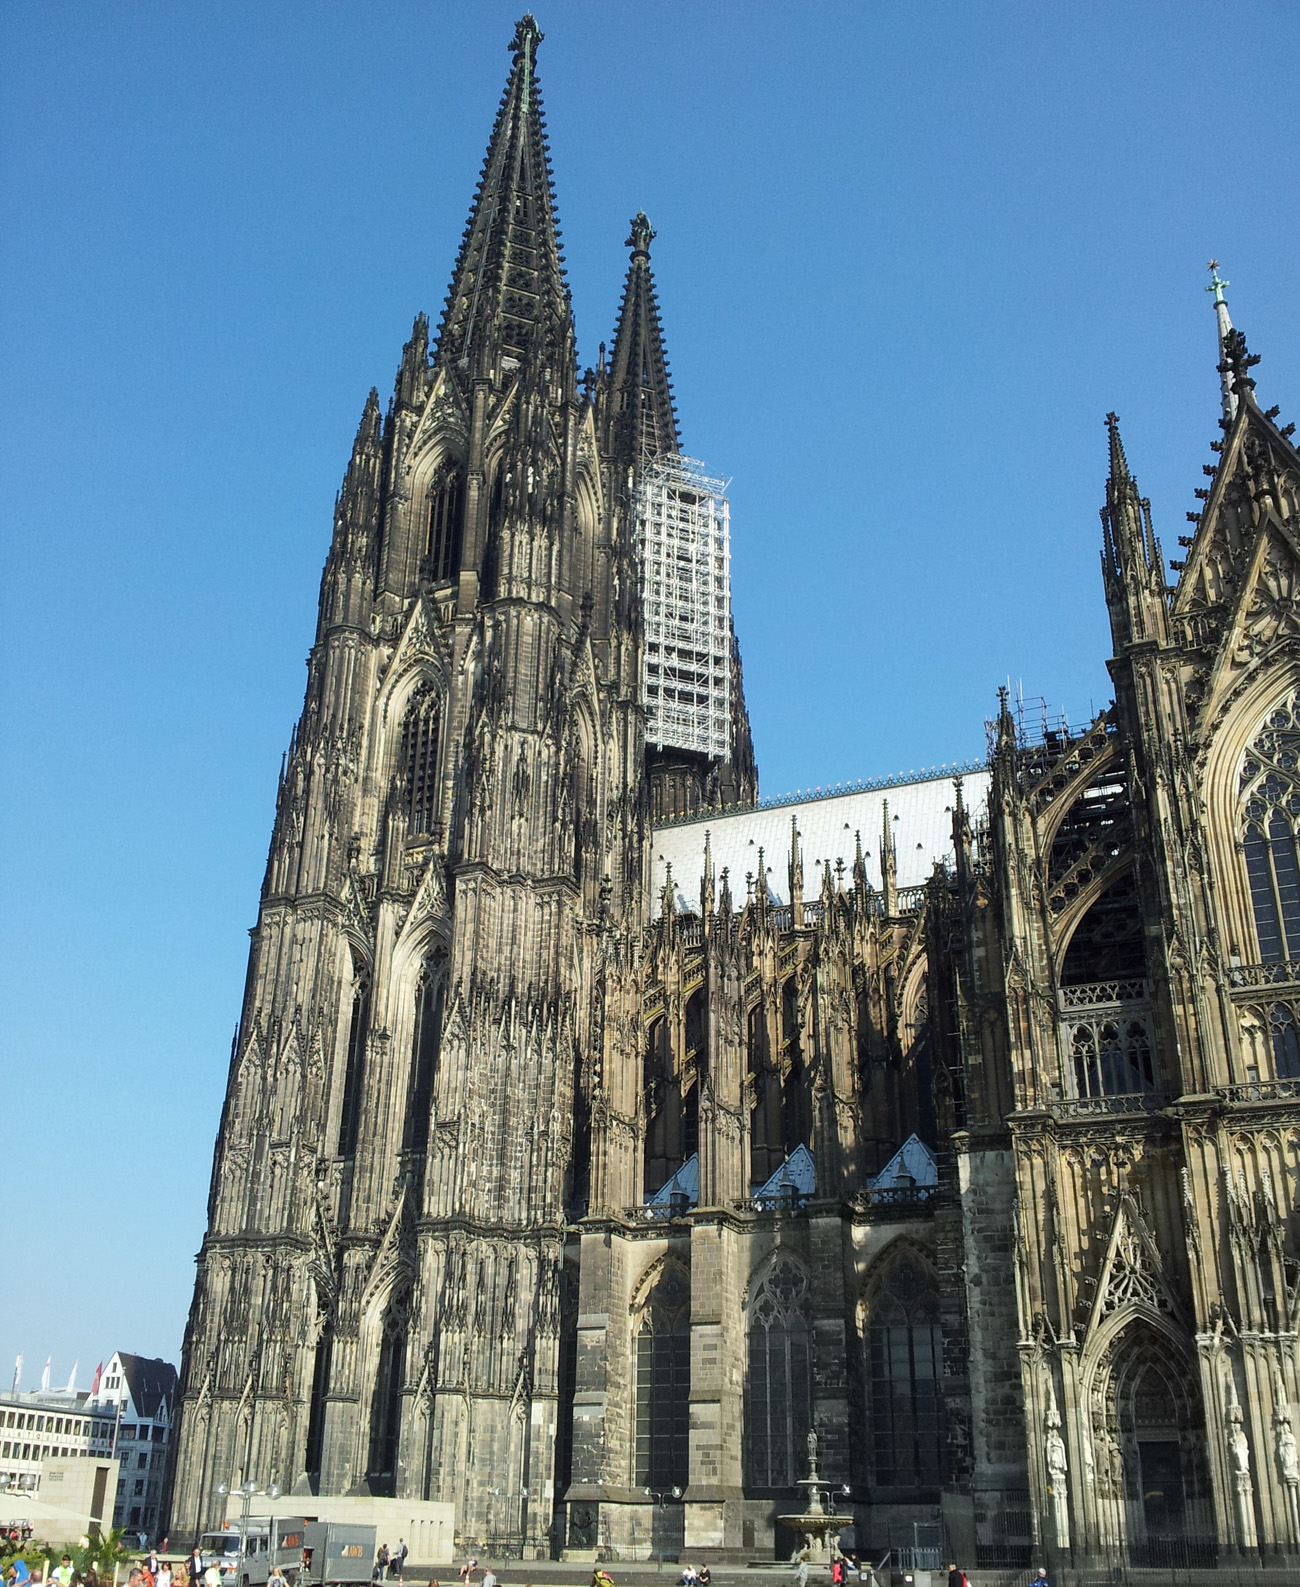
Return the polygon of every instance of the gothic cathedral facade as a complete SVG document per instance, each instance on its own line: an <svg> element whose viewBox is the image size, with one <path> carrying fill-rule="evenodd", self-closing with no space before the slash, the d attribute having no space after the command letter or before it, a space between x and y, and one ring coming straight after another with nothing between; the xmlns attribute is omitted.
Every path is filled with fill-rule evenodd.
<svg viewBox="0 0 1300 1587"><path fill-rule="evenodd" d="M1300 1553L1300 456L1256 388L1215 275L1223 418L1174 587L1111 415L1101 570L1113 637L1114 704L1081 729L1028 732L1003 698L985 764L956 776L832 791L776 811L760 804L729 601L725 512L708 477L681 455L643 215L633 223L629 272L611 353L580 376L536 75L537 26L525 17L437 336L417 317L386 411L370 392L337 503L303 711L286 758L221 1125L184 1356L170 1535L183 1538L225 1516L216 1485L255 1476L306 1496L371 1495L451 1503L458 1546L769 1559L795 1546L783 1517L804 1509L810 1447L864 1554L925 1544L989 1564L1118 1556L1155 1564Z"/></svg>

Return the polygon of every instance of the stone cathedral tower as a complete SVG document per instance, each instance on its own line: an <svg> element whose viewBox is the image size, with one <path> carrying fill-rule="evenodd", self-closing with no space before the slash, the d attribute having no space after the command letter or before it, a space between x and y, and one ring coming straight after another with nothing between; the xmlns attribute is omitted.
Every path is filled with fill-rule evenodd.
<svg viewBox="0 0 1300 1587"><path fill-rule="evenodd" d="M417 317L386 415L371 390L338 500L303 711L286 761L227 1092L185 1355L183 1422L171 1521L178 1535L220 1514L214 1485L254 1474L325 1494L363 1493L453 1499L464 1533L482 1532L491 1487L538 1496L520 1529L545 1537L556 1439L562 1228L575 1192L635 1200L626 1125L637 1104L603 1076L608 1029L627 1019L632 951L649 897L639 590L629 510L642 453L678 444L648 263L649 227L641 216L612 360L580 384L535 64L540 32L525 16L432 355L426 318Z"/></svg>

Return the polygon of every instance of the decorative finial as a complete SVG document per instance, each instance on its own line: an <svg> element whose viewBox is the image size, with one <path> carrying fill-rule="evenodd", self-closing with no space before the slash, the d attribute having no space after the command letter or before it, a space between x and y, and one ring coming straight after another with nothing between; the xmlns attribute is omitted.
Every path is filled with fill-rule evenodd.
<svg viewBox="0 0 1300 1587"><path fill-rule="evenodd" d="M536 46L545 38L531 13L525 13L523 17L517 22L510 49L516 60L524 57L530 67L535 63Z"/></svg>
<svg viewBox="0 0 1300 1587"><path fill-rule="evenodd" d="M650 244L657 234L650 224L644 211L639 211L630 224L630 234L625 245L633 250L633 258L643 258L648 260L650 256Z"/></svg>
<svg viewBox="0 0 1300 1587"><path fill-rule="evenodd" d="M1219 276L1219 262L1215 259L1211 259L1208 263L1207 268L1211 274L1211 283L1206 286L1205 290L1214 294L1214 305L1226 304L1224 291L1231 283Z"/></svg>

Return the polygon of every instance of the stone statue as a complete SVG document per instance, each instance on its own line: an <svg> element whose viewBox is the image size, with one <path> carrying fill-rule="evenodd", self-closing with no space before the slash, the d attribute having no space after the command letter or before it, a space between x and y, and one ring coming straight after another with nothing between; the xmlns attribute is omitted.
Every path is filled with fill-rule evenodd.
<svg viewBox="0 0 1300 1587"><path fill-rule="evenodd" d="M818 1436L814 1428L810 1428L807 1434L806 1441L810 1470L810 1476L817 1477Z"/></svg>
<svg viewBox="0 0 1300 1587"><path fill-rule="evenodd" d="M1284 1482L1291 1486L1300 1485L1300 1459L1297 1452L1297 1441L1288 1417L1279 1421L1276 1438L1277 1454Z"/></svg>
<svg viewBox="0 0 1300 1587"><path fill-rule="evenodd" d="M1062 1425L1052 1382L1049 1377L1047 1385L1047 1405L1044 1426L1044 1454L1053 1511L1057 1547L1069 1549L1070 1539L1068 1496L1068 1464L1066 1448L1061 1429Z"/></svg>
<svg viewBox="0 0 1300 1587"><path fill-rule="evenodd" d="M1064 1483L1068 1470L1065 1444L1058 1423L1049 1422L1045 1443L1047 1469L1054 1488Z"/></svg>
<svg viewBox="0 0 1300 1587"><path fill-rule="evenodd" d="M1237 1396L1232 1368L1228 1365L1224 1380L1224 1395L1227 1424L1226 1440L1234 1477L1239 1540L1242 1547L1253 1548L1256 1542L1256 1536L1250 1462L1249 1440L1244 1428L1242 1410Z"/></svg>

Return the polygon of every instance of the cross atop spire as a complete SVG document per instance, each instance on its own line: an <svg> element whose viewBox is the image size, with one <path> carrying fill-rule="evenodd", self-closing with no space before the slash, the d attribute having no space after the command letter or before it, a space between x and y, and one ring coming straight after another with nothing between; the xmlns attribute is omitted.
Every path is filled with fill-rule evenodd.
<svg viewBox="0 0 1300 1587"><path fill-rule="evenodd" d="M1212 293L1217 321L1220 369L1224 420L1230 424L1236 413L1237 402L1228 373L1224 372L1227 344L1233 330L1224 289L1231 284L1219 275L1219 261L1211 259L1207 266L1212 278L1204 290Z"/></svg>
<svg viewBox="0 0 1300 1587"><path fill-rule="evenodd" d="M572 362L572 321L555 208L548 147L536 73L536 53L543 36L530 13L518 21L510 46L514 63L497 116L454 273L439 334L438 361L462 374L488 372L498 354L522 364L529 356L561 354Z"/></svg>
<svg viewBox="0 0 1300 1587"><path fill-rule="evenodd" d="M639 468L642 457L679 451L679 436L650 259L650 244L656 234L644 212L639 212L632 221L626 245L632 252L610 364L611 444L623 465Z"/></svg>

